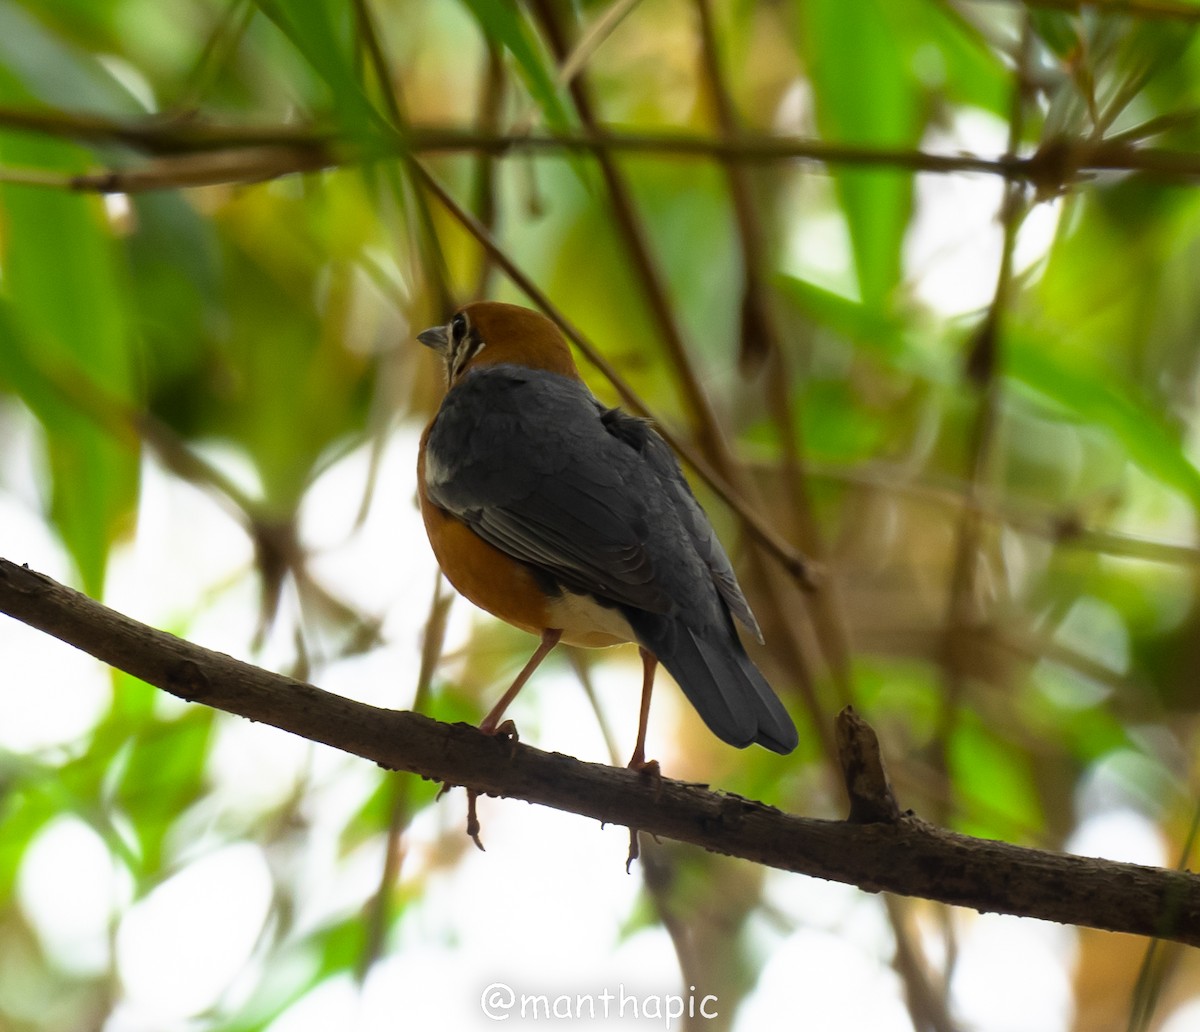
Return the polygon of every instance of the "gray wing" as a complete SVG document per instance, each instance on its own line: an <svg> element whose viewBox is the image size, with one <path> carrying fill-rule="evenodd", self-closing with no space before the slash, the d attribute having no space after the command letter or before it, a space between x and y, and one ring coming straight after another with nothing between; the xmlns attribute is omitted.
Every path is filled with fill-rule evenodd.
<svg viewBox="0 0 1200 1032"><path fill-rule="evenodd" d="M495 365L468 375L449 393L431 431L426 452L426 489L432 501L469 525L477 534L502 551L547 573L564 587L652 612L668 613L673 601L656 582L654 564L646 544L651 530L646 501L652 487L652 471L601 423L602 408L581 383L540 371Z"/></svg>
<svg viewBox="0 0 1200 1032"><path fill-rule="evenodd" d="M692 544L706 565L720 594L735 617L762 643L763 635L737 580L730 561L705 513L693 494L673 452L663 439L643 421L614 409L605 414L606 418L627 425L636 423L644 427L645 438L642 453L664 485L668 485ZM627 433L635 432L630 428Z"/></svg>

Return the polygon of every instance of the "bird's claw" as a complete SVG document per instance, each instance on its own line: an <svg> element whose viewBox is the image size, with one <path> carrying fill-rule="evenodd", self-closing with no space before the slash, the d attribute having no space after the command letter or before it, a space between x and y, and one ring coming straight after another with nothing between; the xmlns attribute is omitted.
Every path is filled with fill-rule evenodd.
<svg viewBox="0 0 1200 1032"><path fill-rule="evenodd" d="M515 746L520 741L518 729L512 719L507 719L495 726L489 726L487 721L480 725L479 730L486 735L507 740L513 746L512 757L516 754Z"/></svg>
<svg viewBox="0 0 1200 1032"><path fill-rule="evenodd" d="M467 788L467 811L466 832L480 851L485 851L480 836L481 826L477 813L477 802L479 791ZM443 781L436 796L435 801L439 800L456 786L451 782Z"/></svg>
<svg viewBox="0 0 1200 1032"><path fill-rule="evenodd" d="M656 760L646 760L644 757L631 759L628 765L628 769L647 776L660 779L662 778L660 763Z"/></svg>
<svg viewBox="0 0 1200 1032"><path fill-rule="evenodd" d="M507 738L515 742L519 741L519 732L513 720L509 718L500 723L491 733L496 736Z"/></svg>
<svg viewBox="0 0 1200 1032"><path fill-rule="evenodd" d="M660 764L657 760L647 760L640 746L628 762L627 768L643 776L654 779L657 788L661 788L662 776ZM629 827L629 847L626 864L626 872L630 874L632 863L640 857L639 838L639 828Z"/></svg>
<svg viewBox="0 0 1200 1032"><path fill-rule="evenodd" d="M510 759L515 758L516 752L516 746L520 740L518 731L516 726L512 719L505 719L492 733L497 737L507 739L511 746Z"/></svg>
<svg viewBox="0 0 1200 1032"><path fill-rule="evenodd" d="M479 793L474 790L468 790L468 803L466 832L480 851L486 851L482 843L480 837L481 826L477 814L477 801Z"/></svg>
<svg viewBox="0 0 1200 1032"><path fill-rule="evenodd" d="M468 789L467 794L468 799L466 832L480 851L485 851L480 836L481 826L477 812L477 800L480 793L476 790ZM515 724L511 719L507 719L494 728L483 726L479 728L483 733L496 738L507 739L513 746L512 756L515 756L515 747L519 740L519 734ZM439 799L453 786L444 782L437 796Z"/></svg>

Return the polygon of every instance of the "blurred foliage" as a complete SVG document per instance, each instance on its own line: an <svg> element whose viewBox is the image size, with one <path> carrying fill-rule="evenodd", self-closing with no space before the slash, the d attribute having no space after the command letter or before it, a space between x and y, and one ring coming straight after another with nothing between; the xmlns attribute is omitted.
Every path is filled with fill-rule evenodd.
<svg viewBox="0 0 1200 1032"><path fill-rule="evenodd" d="M1143 815L1172 863L1183 854L1195 808L1200 619L1196 421L1200 380L1200 53L1191 6L1120 4L1121 13L953 0L601 3L552 0L0 0L0 430L28 419L37 431L0 441L0 495L53 530L83 590L102 598L113 558L137 539L147 463L215 498L254 560L238 581L256 588L260 612L245 647L317 681L332 658L366 658L388 641L376 612L341 597L316 575L299 523L338 458L362 449L377 463L398 431L426 421L439 401L437 370L410 338L478 294L529 302L477 239L480 229L605 354L663 424L682 436L767 523L823 567L820 589L807 593L706 482L695 479L767 633L760 660L801 724L804 745L786 761L758 750L730 757L688 715L677 726L684 775L810 815L842 810L827 743L834 712L850 700L880 729L903 805L974 834L1063 849L1089 820L1119 807ZM407 906L468 847L457 827L415 859L404 852L405 829L434 804L434 787L373 773L335 835L340 856L386 842L380 893L315 923L298 919L306 889L297 866L313 779L259 809L216 804L226 717L166 704L144 685L120 673L90 729L53 748L0 752L0 1028L103 1028L122 996L118 959L79 971L38 938L15 888L34 842L68 814L92 829L129 887L111 922L191 860L190 841L260 843L274 886L251 987L203 1007L188 1027L261 1029L324 978L364 973L391 948ZM761 961L749 930L763 912L763 875L748 866L647 844L644 895L625 927L666 926L687 982L720 991L727 1028ZM446 719L474 719L530 649L527 637L482 621L463 654L390 698ZM1078 1029L1126 1028L1143 946L1089 934L1074 957ZM1200 994L1194 964L1155 967L1156 1021ZM173 621L188 636L233 585L209 582ZM52 709L56 686L27 671L4 688ZM896 962L912 1002L949 977ZM791 155L756 152L761 142L794 143ZM104 192L72 177L112 173ZM359 485L364 520L375 502L370 481ZM616 387L588 373L599 395L613 401ZM553 728L522 724L553 749ZM478 223L440 201L432 180ZM914 1025L938 1027L914 1002Z"/></svg>

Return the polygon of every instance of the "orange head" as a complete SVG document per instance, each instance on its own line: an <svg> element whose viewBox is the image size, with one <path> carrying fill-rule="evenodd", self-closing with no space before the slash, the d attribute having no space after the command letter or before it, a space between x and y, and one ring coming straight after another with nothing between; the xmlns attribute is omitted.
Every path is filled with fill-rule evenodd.
<svg viewBox="0 0 1200 1032"><path fill-rule="evenodd" d="M554 323L540 313L512 304L482 301L469 304L459 309L446 326L433 327L418 334L417 339L442 355L446 365L448 386L452 387L470 369L488 365L510 363L553 372L574 379L581 379L566 341Z"/></svg>

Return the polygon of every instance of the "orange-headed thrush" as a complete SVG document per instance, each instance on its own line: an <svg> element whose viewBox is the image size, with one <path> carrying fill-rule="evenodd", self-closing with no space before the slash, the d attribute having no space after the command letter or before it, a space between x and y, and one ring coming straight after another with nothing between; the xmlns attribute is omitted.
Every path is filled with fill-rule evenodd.
<svg viewBox="0 0 1200 1032"><path fill-rule="evenodd" d="M639 644L645 673L638 736L630 767L645 768L644 741L655 666L662 662L708 726L723 741L741 748L754 742L780 753L790 753L799 739L788 713L738 641L733 615L761 642L761 634L723 549L669 447L647 422L601 404L582 381L564 338L552 322L536 312L506 303L476 302L457 311L446 326L424 330L417 338L444 358L449 391L420 440L417 493L430 541L443 572L459 592L493 615L541 637L540 647L480 727L494 733L503 713L538 664L558 642L595 647L630 641Z"/></svg>

